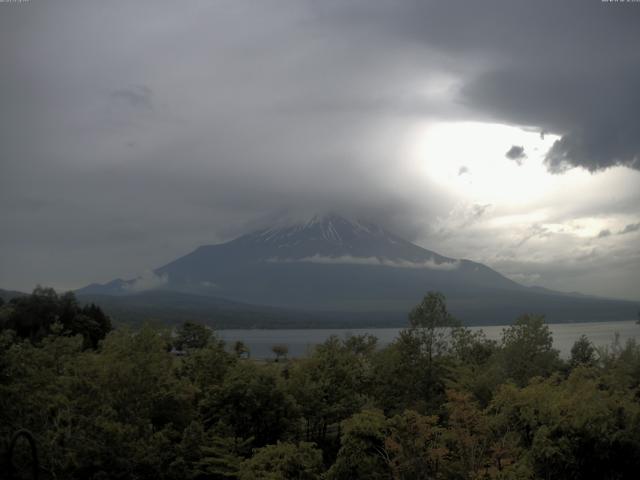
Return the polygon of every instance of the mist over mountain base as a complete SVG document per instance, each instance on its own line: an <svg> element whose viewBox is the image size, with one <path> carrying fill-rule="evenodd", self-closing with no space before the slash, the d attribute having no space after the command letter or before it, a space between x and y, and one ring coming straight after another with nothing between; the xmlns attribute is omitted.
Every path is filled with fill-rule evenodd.
<svg viewBox="0 0 640 480"><path fill-rule="evenodd" d="M635 317L638 306L633 302L562 293L535 287L524 287L482 264L468 260L450 258L420 247L370 222L333 215L314 216L304 223L273 227L248 234L226 243L202 247L144 276L129 280L115 280L106 284L92 284L76 292L81 300L99 302L116 320L138 323L149 317L170 323L188 320L205 322L219 328L336 328L402 326L406 321L406 312L430 290L445 294L451 313L466 325L506 325L523 312L543 314L550 323L629 320Z"/></svg>

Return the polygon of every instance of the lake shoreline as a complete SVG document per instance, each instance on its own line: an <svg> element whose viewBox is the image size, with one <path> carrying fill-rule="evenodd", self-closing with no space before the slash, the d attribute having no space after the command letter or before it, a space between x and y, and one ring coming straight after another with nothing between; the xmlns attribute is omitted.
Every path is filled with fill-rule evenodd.
<svg viewBox="0 0 640 480"><path fill-rule="evenodd" d="M408 327L404 327L312 328L282 329L217 329L218 336L229 345L237 341L242 341L250 350L253 358L273 358L272 346L278 344L287 345L290 357L306 357L313 348L333 335L343 338L350 336L368 334L375 336L380 347L387 345L395 339L400 331ZM634 320L626 321L558 323L548 324L554 339L554 348L558 349L563 357L567 357L574 342L583 334L587 336L597 348L611 345L617 333L622 344L631 339L640 339L640 325ZM489 339L500 341L503 329L509 325L467 326L472 331L482 330Z"/></svg>

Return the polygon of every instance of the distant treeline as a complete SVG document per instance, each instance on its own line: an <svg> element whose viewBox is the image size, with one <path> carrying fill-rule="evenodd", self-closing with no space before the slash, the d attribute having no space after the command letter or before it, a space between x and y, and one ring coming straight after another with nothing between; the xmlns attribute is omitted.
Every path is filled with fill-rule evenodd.
<svg viewBox="0 0 640 480"><path fill-rule="evenodd" d="M49 289L38 289L31 295L2 304L0 311L0 472L30 473L34 457L24 438L32 436L36 444L38 469L42 478L75 479L535 479L634 479L640 469L640 346L633 341L597 351L584 336L575 343L569 359L564 361L552 347L552 336L542 317L524 315L515 320L498 343L458 325L448 312L442 294L430 293L409 313L409 324L391 345L379 349L376 338L368 335L340 339L333 337L317 347L309 358L288 360L283 345L274 349L279 361L254 361L242 343L226 347L209 328L190 322L173 331L146 325L138 329L111 329L110 321L97 306L79 306L71 294L59 296ZM11 437L19 430L27 431L14 447L10 459L6 455Z"/></svg>

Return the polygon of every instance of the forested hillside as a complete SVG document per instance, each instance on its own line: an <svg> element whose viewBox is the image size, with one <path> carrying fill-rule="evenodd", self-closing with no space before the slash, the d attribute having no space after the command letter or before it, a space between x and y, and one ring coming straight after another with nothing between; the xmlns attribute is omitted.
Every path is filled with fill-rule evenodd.
<svg viewBox="0 0 640 480"><path fill-rule="evenodd" d="M286 349L270 362L255 361L241 344L225 346L209 329L189 322L173 332L146 325L137 330L113 329L98 307L78 307L72 296L58 296L46 289L5 304L0 309L0 438L3 457L12 436L21 429L29 431L19 438L11 455L17 475L29 476L33 458L24 437L31 435L35 441L40 478L81 479L425 479L635 478L640 464L640 346L633 342L596 351L585 337L577 341L567 362L560 359L542 317L523 315L506 328L499 343L457 325L440 294L430 293L410 312L408 326L390 346L378 349L374 336L330 338L305 359L286 359ZM9 461L3 460L1 471L11 472Z"/></svg>

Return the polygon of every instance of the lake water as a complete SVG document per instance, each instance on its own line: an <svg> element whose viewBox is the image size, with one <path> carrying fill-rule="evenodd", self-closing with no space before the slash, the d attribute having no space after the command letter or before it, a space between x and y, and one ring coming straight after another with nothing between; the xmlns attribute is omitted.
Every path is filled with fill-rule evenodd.
<svg viewBox="0 0 640 480"><path fill-rule="evenodd" d="M282 344L288 347L290 357L304 357L309 355L315 345L322 343L333 334L343 339L351 335L359 335L367 333L377 337L379 346L385 346L392 342L397 336L401 328L365 328L363 329L280 329L276 330L254 329L219 330L217 334L229 345L238 340L242 341L250 348L252 358L269 358L274 356L271 347L277 344ZM598 347L610 345L617 333L623 345L629 339L635 338L640 340L640 325L632 321L557 324L548 324L553 336L554 348L558 349L563 357L568 357L572 346L579 337L584 334ZM483 330L489 339L500 340L505 326L485 326L483 327L470 327L472 331Z"/></svg>

